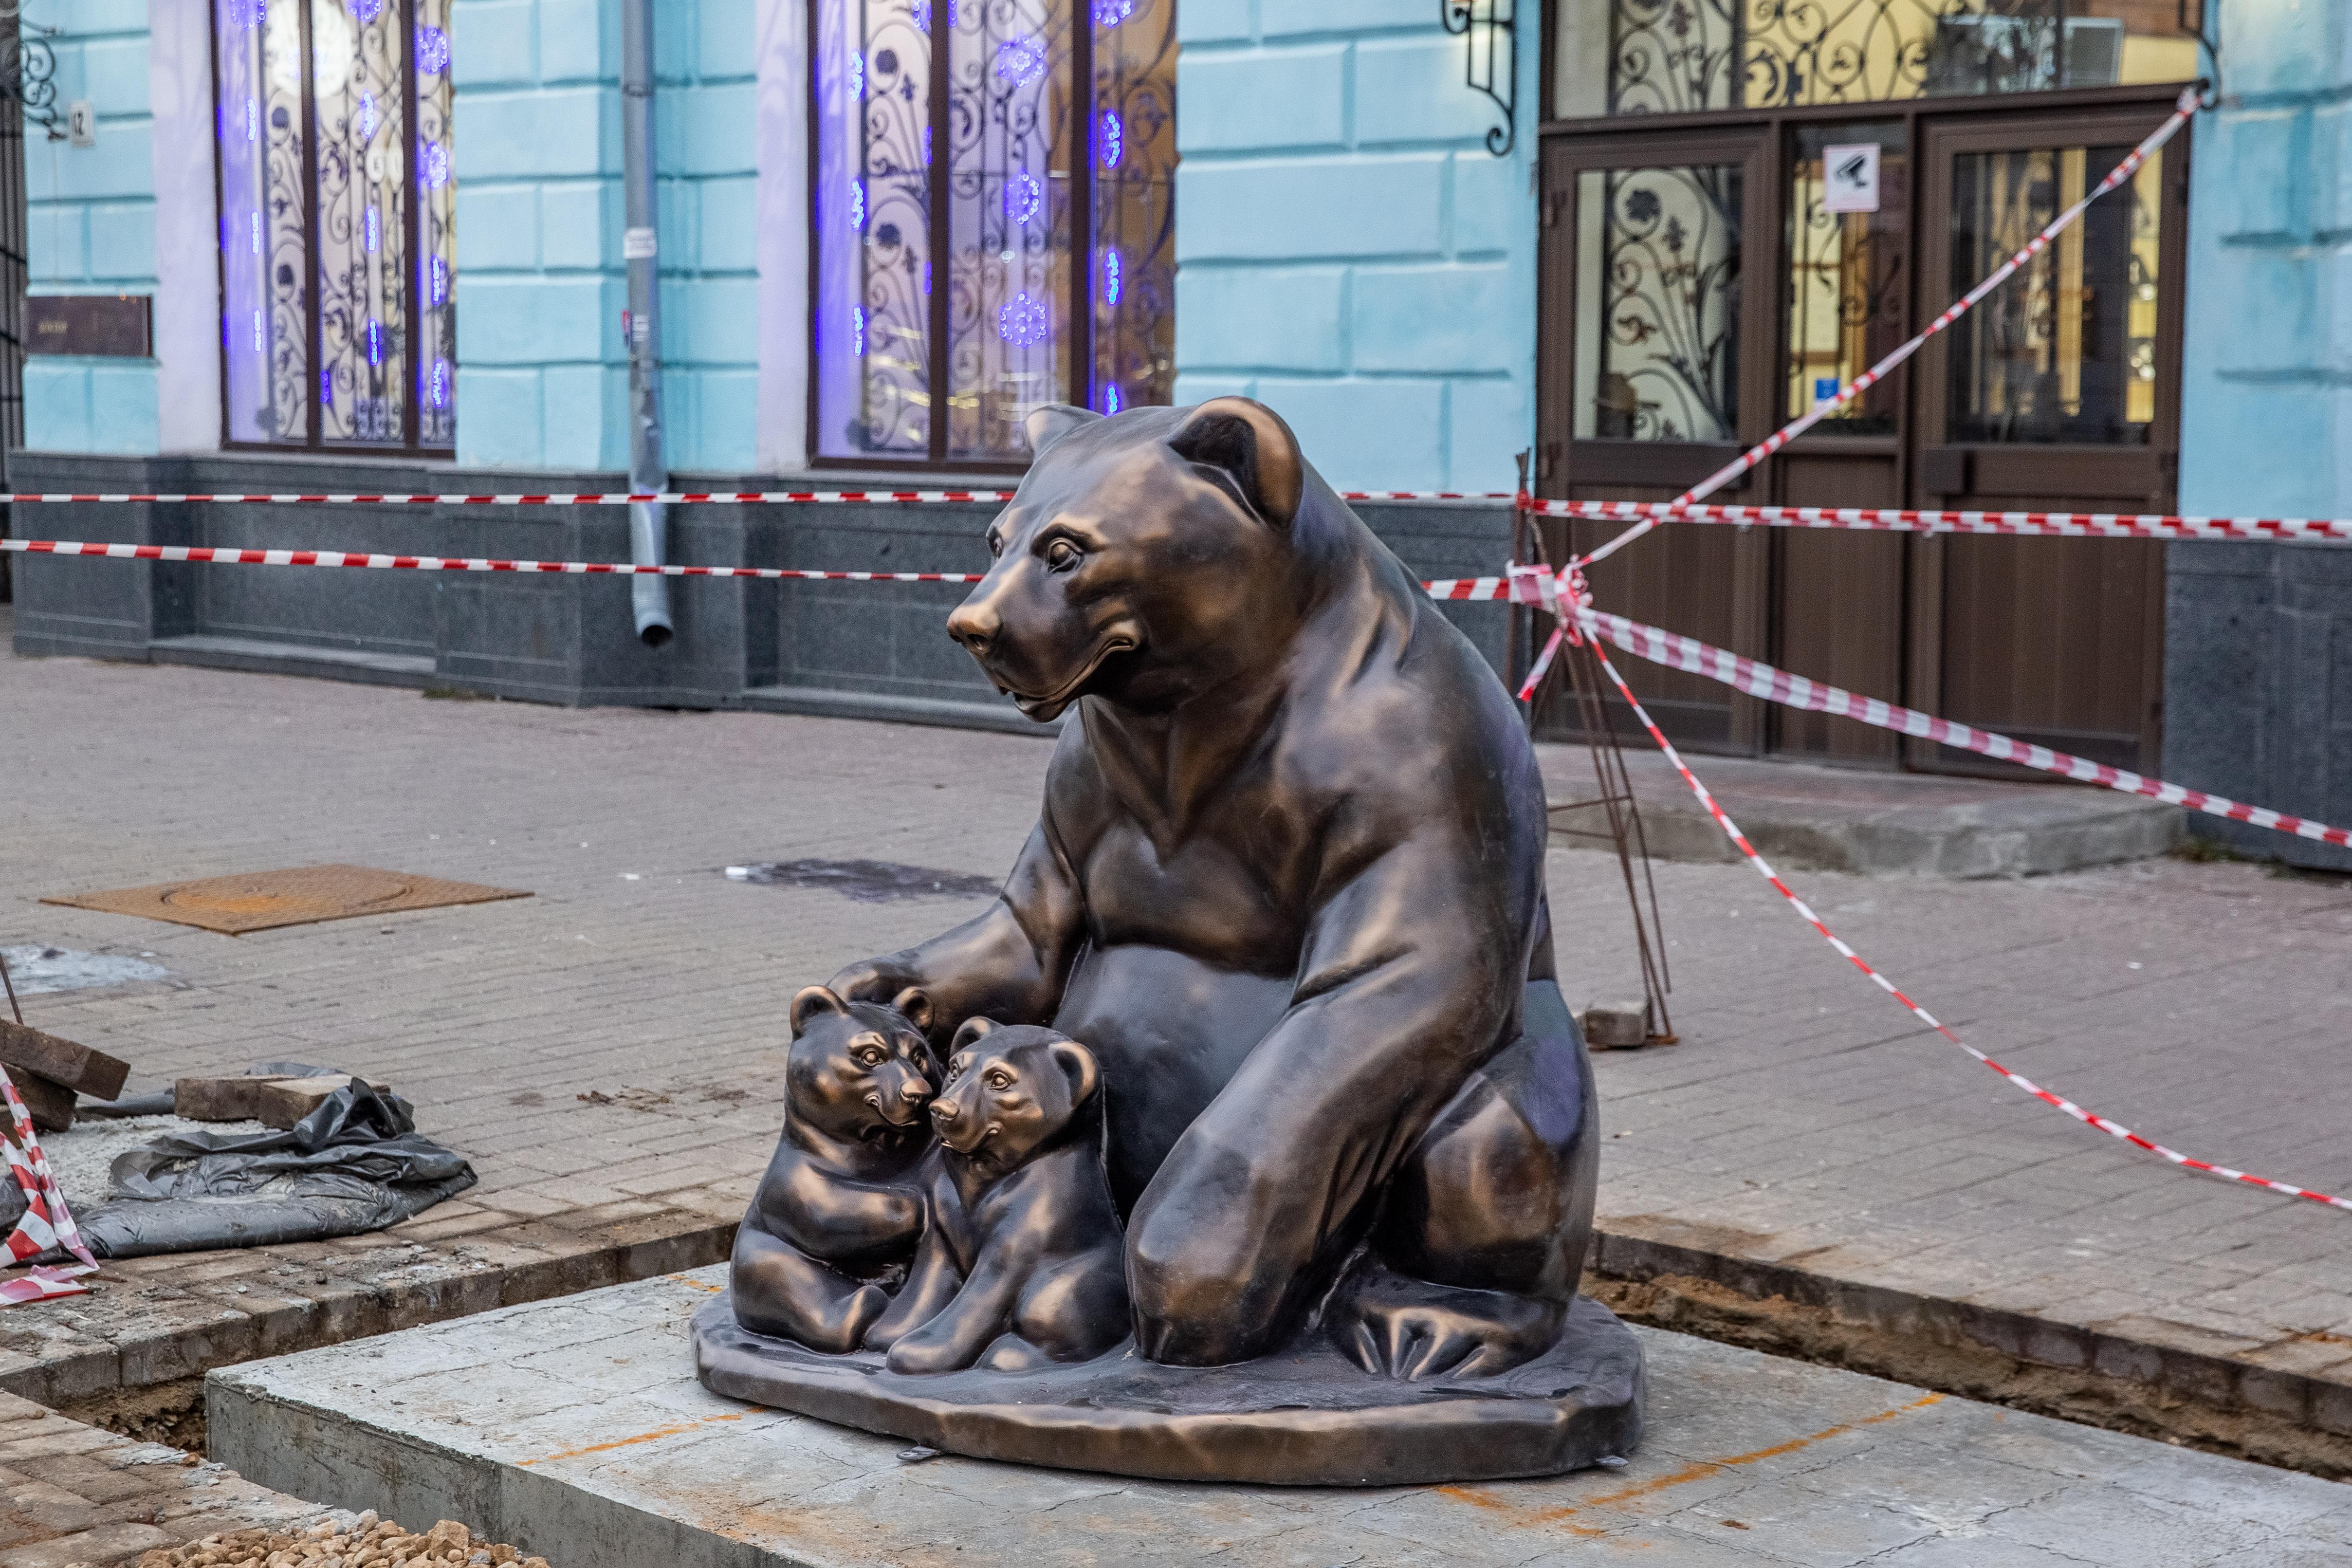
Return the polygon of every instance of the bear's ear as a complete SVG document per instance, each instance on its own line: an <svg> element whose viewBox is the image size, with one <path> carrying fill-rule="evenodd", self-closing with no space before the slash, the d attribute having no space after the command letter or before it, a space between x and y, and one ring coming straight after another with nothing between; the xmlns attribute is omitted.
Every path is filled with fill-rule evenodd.
<svg viewBox="0 0 2352 1568"><path fill-rule="evenodd" d="M948 1053L951 1056L966 1048L998 1026L993 1020L982 1016L974 1016L966 1020L956 1032L950 1042Z"/></svg>
<svg viewBox="0 0 2352 1568"><path fill-rule="evenodd" d="M919 1030L928 1034L933 1020L933 1005L927 993L919 987L910 986L899 993L889 1005L902 1015Z"/></svg>
<svg viewBox="0 0 2352 1568"><path fill-rule="evenodd" d="M1034 458L1043 456L1051 446L1076 428L1103 417L1088 410L1066 404L1046 404L1034 408L1025 417L1024 427Z"/></svg>
<svg viewBox="0 0 2352 1568"><path fill-rule="evenodd" d="M1286 529L1296 518L1303 497L1304 460L1293 432L1273 410L1251 399L1227 395L1195 407L1168 443L1181 458L1227 474L1247 503L1266 521Z"/></svg>
<svg viewBox="0 0 2352 1568"><path fill-rule="evenodd" d="M840 996L824 985L811 985L799 992L793 998L790 1007L790 1018L793 1037L796 1039L803 1035L809 1018L821 1011L847 1016L847 1005Z"/></svg>
<svg viewBox="0 0 2352 1568"><path fill-rule="evenodd" d="M1087 1047L1073 1040L1060 1039L1053 1042L1050 1047L1056 1062L1062 1068L1070 1082L1073 1109L1082 1105L1093 1095L1098 1080L1098 1068L1094 1056Z"/></svg>

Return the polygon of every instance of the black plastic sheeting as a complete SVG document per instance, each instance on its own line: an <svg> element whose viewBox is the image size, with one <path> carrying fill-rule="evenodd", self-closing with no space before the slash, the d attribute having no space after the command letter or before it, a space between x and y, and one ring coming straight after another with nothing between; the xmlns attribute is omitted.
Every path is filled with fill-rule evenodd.
<svg viewBox="0 0 2352 1568"><path fill-rule="evenodd" d="M110 1258L323 1239L376 1230L406 1219L474 1185L478 1177L463 1156L415 1132L412 1106L396 1095L379 1093L356 1078L289 1131L233 1137L200 1132L167 1134L114 1159L109 1199L76 1215L86 1242L98 1258ZM250 1072L289 1077L329 1076L341 1070L292 1063L264 1063Z"/></svg>

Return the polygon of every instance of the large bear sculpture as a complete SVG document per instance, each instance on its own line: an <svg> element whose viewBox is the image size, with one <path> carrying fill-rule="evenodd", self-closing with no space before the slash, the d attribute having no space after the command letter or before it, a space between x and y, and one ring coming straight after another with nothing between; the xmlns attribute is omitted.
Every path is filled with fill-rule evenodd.
<svg viewBox="0 0 2352 1568"><path fill-rule="evenodd" d="M1040 819L994 904L929 942L846 967L830 984L842 996L879 1002L918 986L931 999L935 1044L970 1017L1049 1027L1089 1046L1098 1061L1138 1351L1154 1363L1201 1367L1251 1361L1319 1331L1367 1371L1399 1378L1493 1376L1547 1352L1572 1304L1591 1222L1597 1152L1591 1070L1558 988L1544 888L1545 796L1526 729L1494 670L1306 460L1286 423L1256 402L1224 397L1192 409L1142 409L1106 418L1055 405L1030 417L1035 464L987 535L994 563L947 628L1031 719L1069 715L1052 762Z"/></svg>

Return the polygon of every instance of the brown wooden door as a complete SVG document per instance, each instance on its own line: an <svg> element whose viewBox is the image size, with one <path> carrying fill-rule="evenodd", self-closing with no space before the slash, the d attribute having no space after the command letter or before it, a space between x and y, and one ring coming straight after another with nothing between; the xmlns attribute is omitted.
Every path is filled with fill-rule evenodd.
<svg viewBox="0 0 2352 1568"><path fill-rule="evenodd" d="M2170 510L2176 473L2187 146L2179 137L1919 355L1916 382L1918 441L1909 485L1914 505L1961 510ZM1912 591L1911 685L1916 703L1949 717L2120 766L2153 769L2160 740L2163 548L2157 542L1975 537L1915 540ZM1933 125L1926 130L1919 268L1922 298L1939 302L1970 287L2113 169L2153 124L2146 110ZM1981 772L1981 758L1913 742L1913 765Z"/></svg>
<svg viewBox="0 0 2352 1568"><path fill-rule="evenodd" d="M1769 320L1778 205L1760 127L1725 131L1592 138L1549 146L1545 155L1544 388L1537 488L1548 497L1606 500L1669 500L1774 428L1774 364L1755 348L1756 323ZM1763 542L1724 528L1664 529L1593 570L1595 594L1613 609L1745 652L1763 651ZM1670 735L1701 750L1751 752L1761 743L1761 705L1711 681L1633 661L1627 676ZM1550 560L1598 544L1623 525L1583 521L1546 526ZM1543 733L1570 733L1573 708L1557 684L1537 722ZM1724 500L1760 499L1757 475L1721 493Z"/></svg>
<svg viewBox="0 0 2352 1568"><path fill-rule="evenodd" d="M1910 336L1915 276L1911 121L1891 118L1788 127L1780 167L1782 217L1777 420L1798 418L1878 362ZM1769 658L1782 667L1866 694L1891 697L1902 689L1908 542L1902 535L1775 530L1770 532L1772 608ZM1909 421L1905 374L1899 371L1794 442L1772 461L1772 498L1784 504L1831 507L1900 506ZM1769 710L1766 743L1776 755L1892 767L1901 762L1898 738L1853 721L1776 706ZM1866 162L1873 166L1868 205L1855 201L1853 182L1837 177Z"/></svg>

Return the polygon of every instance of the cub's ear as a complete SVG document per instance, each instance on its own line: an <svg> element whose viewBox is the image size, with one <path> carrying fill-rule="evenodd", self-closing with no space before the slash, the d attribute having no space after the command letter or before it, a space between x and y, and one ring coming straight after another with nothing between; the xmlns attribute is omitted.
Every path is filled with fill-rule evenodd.
<svg viewBox="0 0 2352 1568"><path fill-rule="evenodd" d="M1024 424L1033 457L1042 456L1050 447L1075 429L1103 417L1088 410L1066 404L1049 404L1037 406L1027 415Z"/></svg>
<svg viewBox="0 0 2352 1568"><path fill-rule="evenodd" d="M966 1048L998 1026L993 1020L982 1016L975 1016L966 1020L959 1028L952 1038L949 1049L950 1056Z"/></svg>
<svg viewBox="0 0 2352 1568"><path fill-rule="evenodd" d="M816 1014L828 1012L846 1016L847 1004L825 985L808 986L794 995L790 1007L790 1017L793 1038L798 1039L803 1033L808 1020Z"/></svg>
<svg viewBox="0 0 2352 1568"><path fill-rule="evenodd" d="M1098 1068L1094 1056L1087 1047L1073 1040L1063 1039L1052 1042L1050 1048L1057 1064L1061 1067L1070 1082L1073 1108L1082 1105L1094 1094L1098 1079Z"/></svg>
<svg viewBox="0 0 2352 1568"><path fill-rule="evenodd" d="M1228 395L1198 405L1169 441L1180 457L1226 474L1248 504L1266 521L1286 529L1296 518L1302 500L1305 463L1294 433L1272 409L1251 399Z"/></svg>
<svg viewBox="0 0 2352 1568"><path fill-rule="evenodd" d="M919 1030L928 1035L933 1021L933 1005L927 993L919 987L908 987L897 995L889 1005L906 1017Z"/></svg>

